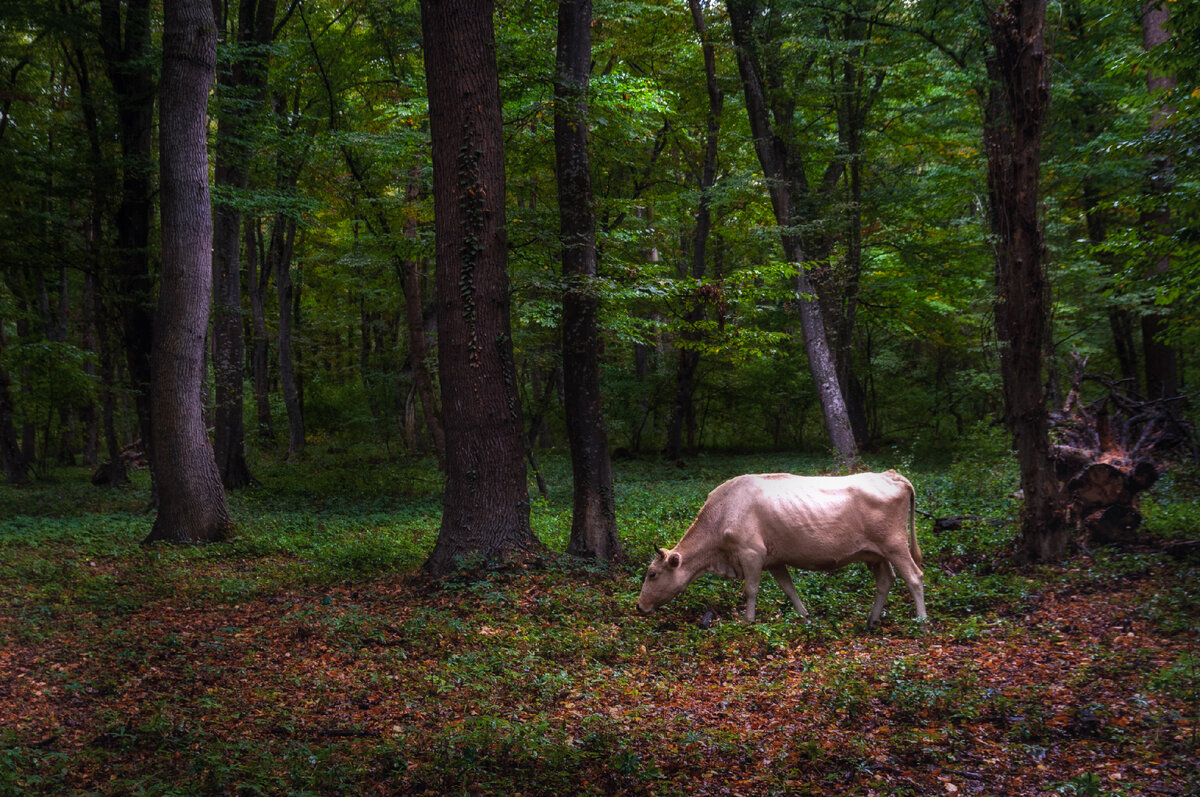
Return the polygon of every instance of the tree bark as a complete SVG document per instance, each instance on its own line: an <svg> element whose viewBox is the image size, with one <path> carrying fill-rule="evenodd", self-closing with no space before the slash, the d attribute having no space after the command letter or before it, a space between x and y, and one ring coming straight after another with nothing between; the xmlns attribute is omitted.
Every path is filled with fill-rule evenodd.
<svg viewBox="0 0 1200 797"><path fill-rule="evenodd" d="M425 334L423 296L420 281L420 262L404 256L393 247L392 254L393 264L405 298L406 322L413 365L414 379L428 430L440 468L445 471L445 436L441 411L435 397L435 387L429 364L429 351ZM337 93L326 68L321 64L319 52L309 30L309 43L318 66L328 100L329 126L332 131L338 128L340 115ZM342 143L340 149L344 160L352 176L363 192L373 200L378 199L377 191L367 180L368 169L363 167L350 143ZM375 235L386 240L392 240L391 224L386 213L378 209L376 202L372 201L367 203L375 211L371 214L364 214L364 222ZM406 199L414 203L420 194L419 166L414 166L406 190ZM411 239L416 237L416 218L409 214L405 224L404 236Z"/></svg>
<svg viewBox="0 0 1200 797"><path fill-rule="evenodd" d="M245 456L244 391L245 356L241 298L241 247L242 213L237 204L248 183L248 164L252 109L264 100L268 68L264 48L274 38L275 0L240 0L234 32L231 58L218 70L218 90L221 102L216 141L214 183L232 195L232 201L214 202L212 263L213 279L212 357L215 393L214 420L214 451L224 487L234 490L254 482ZM230 26L223 21L219 29L226 32Z"/></svg>
<svg viewBox="0 0 1200 797"><path fill-rule="evenodd" d="M815 288L807 269L807 257L799 226L805 221L797 200L806 193L802 184L803 172L789 167L794 157L789 145L773 128L764 90L763 76L752 21L758 10L755 0L729 0L728 5L737 57L755 149L768 184L775 217L780 228L784 257L799 268L796 279L798 314L811 375L822 411L829 440L836 455L844 467L851 467L858 460L858 452Z"/></svg>
<svg viewBox="0 0 1200 797"><path fill-rule="evenodd" d="M567 553L614 562L624 558L616 527L610 456L600 391L599 364L600 341L598 327L599 296L593 284L597 274L597 252L588 147L588 88L590 80L592 0L560 0L558 10L554 130L564 286L562 339L565 416L573 470L573 504L572 525Z"/></svg>
<svg viewBox="0 0 1200 797"><path fill-rule="evenodd" d="M292 351L293 309L295 289L291 274L291 264L296 231L295 220L282 213L276 213L272 223L267 259L275 275L278 311L278 348L280 384L288 419L289 433L288 458L296 457L303 453L305 446L305 430L296 374L296 366Z"/></svg>
<svg viewBox="0 0 1200 797"><path fill-rule="evenodd" d="M261 235L258 218L250 218L245 225L245 236L252 328L251 367L254 390L258 435L265 440L274 440L274 430L270 402L269 363L269 335L266 322L266 299L271 277L271 270L267 265L265 256L260 253Z"/></svg>
<svg viewBox="0 0 1200 797"><path fill-rule="evenodd" d="M209 0L167 0L164 7L160 148L163 260L153 346L152 413L156 455L151 462L159 491L159 510L147 542L162 540L179 543L215 542L226 538L231 526L220 476L204 422L202 402L204 346L210 307L212 226L208 179L207 132L207 102L215 71L217 30Z"/></svg>
<svg viewBox="0 0 1200 797"><path fill-rule="evenodd" d="M723 94L717 79L714 48L709 37L701 3L697 0L688 0L695 31L701 43L705 67L708 108L703 165L699 181L700 195L692 241L690 274L693 279L702 279L705 273L708 240L711 230L711 189L715 182L721 114L723 107ZM678 459L683 451L683 432L686 424L688 449L692 449L694 442L695 414L693 404L700 356L698 351L687 346L686 342L694 339L694 334L689 331L682 335L685 345L678 350L675 398L668 424L666 454L668 459ZM684 322L690 330L705 317L704 305L698 299L687 315Z"/></svg>
<svg viewBox="0 0 1200 797"><path fill-rule="evenodd" d="M844 269L836 295L828 297L830 306L835 306L837 311L832 320L835 362L843 395L856 441L861 447L870 443L870 431L864 400L864 391L854 369L854 343L862 264L863 141L862 136L869 110L879 93L883 79L882 72L876 75L872 88L866 88L859 62L863 55L861 42L871 40L871 31L863 21L848 15L844 20L843 42L851 43L842 61L842 78L837 107L839 147L847 162L845 168L849 193L846 213Z"/></svg>
<svg viewBox="0 0 1200 797"><path fill-rule="evenodd" d="M509 287L506 270L505 187L501 117L491 1L421 0L421 11L434 175L439 367L447 458L442 524L425 569L434 574L449 572L466 556L492 562L531 552L539 546L530 526L520 403L517 391L510 325Z"/></svg>
<svg viewBox="0 0 1200 797"><path fill-rule="evenodd" d="M115 423L116 408L115 387L117 383L116 379L113 347L106 330L101 328L98 336L102 389L102 420L106 442L108 461L101 466L93 476L93 483L114 487L125 486L128 482L128 476ZM97 298L97 309L101 308L104 304Z"/></svg>
<svg viewBox="0 0 1200 797"><path fill-rule="evenodd" d="M6 369L0 364L0 464L3 468L6 482L13 485L25 484L28 477L28 466L17 437L14 419L14 407L11 395L11 379ZM0 318L0 353L3 353L4 343L3 322Z"/></svg>
<svg viewBox="0 0 1200 797"><path fill-rule="evenodd" d="M1021 550L1029 559L1053 561L1064 557L1070 538L1070 527L1052 462L1042 363L1048 334L1049 286L1045 269L1039 199L1041 138L1049 100L1048 61L1044 38L1046 0L1009 0L986 10L993 49L987 65L992 82L985 111L984 134L996 259L996 297L994 309L1005 402L1005 417L1019 459L1024 505L1021 522Z"/></svg>
<svg viewBox="0 0 1200 797"><path fill-rule="evenodd" d="M1163 340L1166 329L1166 318L1151 304L1142 316L1141 325L1147 395L1150 399L1177 396L1179 392L1178 364L1175 349ZM1166 154L1157 153L1150 156L1147 193L1159 206L1143 215L1150 240L1171 235L1171 212L1166 203L1174 181L1172 158ZM1171 14L1167 3L1154 0L1143 5L1143 48L1148 52L1169 42L1171 35L1167 25ZM1151 92L1164 92L1176 88L1175 76L1151 71L1147 77L1147 89ZM1163 277L1170 271L1170 255L1165 253L1157 256L1150 270L1152 276ZM1164 126L1173 109L1164 105L1154 113L1150 124L1152 132Z"/></svg>
<svg viewBox="0 0 1200 797"><path fill-rule="evenodd" d="M1137 356L1133 333L1134 320L1127 309L1113 302L1106 310L1118 366L1122 378L1131 380L1134 385L1138 384ZM1108 239L1108 216L1100 201L1094 179L1091 175L1084 178L1082 189L1082 203L1089 244L1094 247L1102 246ZM1110 255L1100 254L1099 259L1109 272L1116 273L1118 268Z"/></svg>
<svg viewBox="0 0 1200 797"><path fill-rule="evenodd" d="M100 0L100 41L105 60L105 67L116 98L118 136L121 150L121 192L115 215L117 236L116 264L113 295L122 326L122 336L144 450L153 459L151 412L151 350L154 323L153 286L149 254L153 183L152 137L155 93L154 70L146 68L151 59L151 3L147 0L129 0L125 5L124 27L122 23L120 0Z"/></svg>
<svg viewBox="0 0 1200 797"><path fill-rule="evenodd" d="M416 391L422 407L426 427L432 441L435 455L440 468L445 471L446 446L441 410L436 399L436 389L429 362L429 347L426 340L423 294L421 287L421 262L413 258L400 259L398 268L405 302L406 322ZM420 184L417 173L412 173L405 198L411 203L416 203L420 195ZM410 215L406 223L404 236L413 241L417 236L417 227L415 215Z"/></svg>
<svg viewBox="0 0 1200 797"><path fill-rule="evenodd" d="M84 237L87 243L88 266L84 276L84 288L81 311L83 347L99 357L100 320L99 281L104 269L102 251L103 221L108 199L108 186L112 179L102 149L98 112L99 101L94 92L88 58L83 48L81 37L73 37L70 46L64 45L64 52L79 85L80 108L88 143L88 159L91 175L88 219L84 228ZM90 402L80 411L85 427L84 464L90 468L98 465L99 427L95 402ZM85 373L93 380L96 376L96 360L91 360L85 366ZM99 387L103 393L110 390L111 384L102 382Z"/></svg>

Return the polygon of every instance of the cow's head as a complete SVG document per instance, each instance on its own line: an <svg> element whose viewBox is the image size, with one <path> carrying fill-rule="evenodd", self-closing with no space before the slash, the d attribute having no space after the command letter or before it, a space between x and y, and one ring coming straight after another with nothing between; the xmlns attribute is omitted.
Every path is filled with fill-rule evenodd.
<svg viewBox="0 0 1200 797"><path fill-rule="evenodd" d="M680 593L689 582L684 573L682 554L660 548L648 568L636 605L637 611L648 615Z"/></svg>

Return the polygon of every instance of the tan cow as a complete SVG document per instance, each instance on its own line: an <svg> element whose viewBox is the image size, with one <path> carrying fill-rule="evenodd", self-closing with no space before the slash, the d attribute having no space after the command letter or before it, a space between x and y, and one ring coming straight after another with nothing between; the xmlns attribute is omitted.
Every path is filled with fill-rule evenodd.
<svg viewBox="0 0 1200 797"><path fill-rule="evenodd" d="M898 573L912 594L918 620L926 620L920 552L915 533L915 493L908 479L891 469L884 473L865 473L836 477L809 477L786 474L752 474L735 477L713 490L685 535L672 550L660 549L649 567L636 606L640 613L648 614L674 597L698 576L708 572L744 580L746 600L745 620L752 623L762 571L772 574L799 614L807 620L808 612L797 593L787 567L818 571L835 571L853 562L865 562L876 578L876 597L867 622L872 626L879 621L889 589Z"/></svg>

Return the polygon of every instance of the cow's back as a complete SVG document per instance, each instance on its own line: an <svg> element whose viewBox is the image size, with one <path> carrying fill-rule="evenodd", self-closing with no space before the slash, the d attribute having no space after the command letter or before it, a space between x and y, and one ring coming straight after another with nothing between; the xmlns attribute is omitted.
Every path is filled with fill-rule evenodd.
<svg viewBox="0 0 1200 797"><path fill-rule="evenodd" d="M879 552L905 538L911 487L901 475L890 471L885 474L867 473L836 477L783 474L749 474L727 481L712 492L704 509L713 511L709 519L715 532L719 527L728 547L763 546L768 564L781 562L798 567L817 569L836 569L853 560Z"/></svg>

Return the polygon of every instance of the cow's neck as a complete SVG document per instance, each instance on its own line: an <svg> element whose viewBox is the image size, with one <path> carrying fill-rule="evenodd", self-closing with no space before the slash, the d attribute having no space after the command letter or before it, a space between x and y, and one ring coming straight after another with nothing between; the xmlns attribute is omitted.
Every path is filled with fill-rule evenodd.
<svg viewBox="0 0 1200 797"><path fill-rule="evenodd" d="M725 578L741 578L742 574L737 572L722 546L718 545L714 534L707 530L693 525L675 548L683 557L683 563L688 583L706 573L714 573Z"/></svg>

